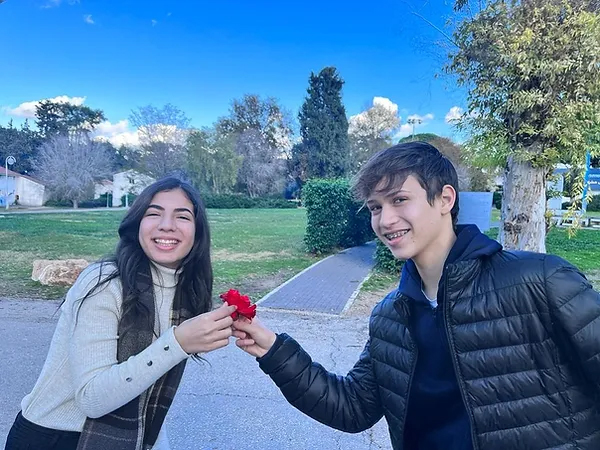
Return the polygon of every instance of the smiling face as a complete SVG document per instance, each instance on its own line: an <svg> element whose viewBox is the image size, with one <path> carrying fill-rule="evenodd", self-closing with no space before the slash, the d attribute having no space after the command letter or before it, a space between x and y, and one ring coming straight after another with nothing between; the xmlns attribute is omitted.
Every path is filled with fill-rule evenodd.
<svg viewBox="0 0 600 450"><path fill-rule="evenodd" d="M452 220L450 214L455 198L455 192L451 186L444 186L441 194L434 199L433 204L428 203L426 192L414 176L409 175L401 186L397 186L383 192L379 191L386 183L382 180L371 195L367 199L367 205L371 213L371 225L378 238L390 249L395 258L404 260L413 259L419 265L419 260L430 261L435 258L435 254L446 246L445 242L453 232Z"/></svg>
<svg viewBox="0 0 600 450"><path fill-rule="evenodd" d="M158 192L152 199L140 223L138 239L143 251L149 259L157 264L171 268L178 268L182 261L188 254L194 245L195 227L194 209L193 205L183 190L178 188L173 190Z"/></svg>

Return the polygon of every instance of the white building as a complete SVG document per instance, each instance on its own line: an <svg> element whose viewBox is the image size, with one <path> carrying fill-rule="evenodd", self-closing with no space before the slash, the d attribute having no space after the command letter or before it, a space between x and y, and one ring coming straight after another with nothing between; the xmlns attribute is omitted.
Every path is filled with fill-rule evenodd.
<svg viewBox="0 0 600 450"><path fill-rule="evenodd" d="M47 199L48 194L44 184L40 181L29 176L20 174L9 169L7 172L4 167L0 167L0 206L5 207L8 191L8 201L9 205L18 204L18 205L34 207L43 205Z"/></svg>
<svg viewBox="0 0 600 450"><path fill-rule="evenodd" d="M140 173L133 170L115 173L112 180L103 180L95 184L94 198L99 198L100 196L108 193L112 195L112 207L116 207L129 206L126 201L122 201L122 197L127 193L137 195L148 185L155 181L152 177Z"/></svg>

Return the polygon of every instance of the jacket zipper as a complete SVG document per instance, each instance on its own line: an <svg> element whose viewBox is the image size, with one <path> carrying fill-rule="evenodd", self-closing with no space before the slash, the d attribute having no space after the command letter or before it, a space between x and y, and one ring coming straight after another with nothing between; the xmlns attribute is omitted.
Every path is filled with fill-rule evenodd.
<svg viewBox="0 0 600 450"><path fill-rule="evenodd" d="M411 367L407 389L406 402L404 411L403 415L402 432L402 437L403 445L404 447L405 433L407 415L410 398L410 394L415 371L416 369L418 354L418 350L413 340L409 317L410 315L409 313L406 317L406 327L409 333L412 342L412 352L413 356L411 360ZM402 299L405 296L401 296L401 300L406 301Z"/></svg>
<svg viewBox="0 0 600 450"><path fill-rule="evenodd" d="M474 430L474 422L475 422L472 411L467 401L467 397L463 385L463 383L459 375L458 360L454 346L454 342L452 338L449 321L449 307L447 275L444 275L444 296L443 300L444 304L444 311L443 318L450 347L450 351L456 377L466 411L468 415L471 428L471 434L473 449L475 450L479 449Z"/></svg>

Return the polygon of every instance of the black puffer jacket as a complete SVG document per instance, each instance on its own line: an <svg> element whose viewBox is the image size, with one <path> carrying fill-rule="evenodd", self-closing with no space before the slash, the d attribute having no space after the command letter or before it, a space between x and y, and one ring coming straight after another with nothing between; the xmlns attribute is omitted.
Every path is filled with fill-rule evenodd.
<svg viewBox="0 0 600 450"><path fill-rule="evenodd" d="M474 448L482 450L600 449L600 298L580 272L559 257L532 253L500 251L491 256L450 264L445 271L446 300L443 307L455 370L470 418ZM403 432L410 381L417 355L410 331L407 327L409 310L406 298L394 291L375 307L370 320L370 337L358 362L346 376L332 374L310 359L297 342L285 334L279 335L273 348L259 360L260 366L275 382L292 405L322 423L347 432L360 432L373 426L382 416L386 417L394 450L403 449Z"/></svg>

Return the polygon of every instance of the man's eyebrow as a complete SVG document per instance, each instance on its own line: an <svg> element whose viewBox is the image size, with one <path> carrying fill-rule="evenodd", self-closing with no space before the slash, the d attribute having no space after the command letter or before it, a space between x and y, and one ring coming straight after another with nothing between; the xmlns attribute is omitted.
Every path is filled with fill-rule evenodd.
<svg viewBox="0 0 600 450"><path fill-rule="evenodd" d="M406 193L410 193L410 191L400 188L398 189L378 191L377 192L377 193L382 195L385 197L391 197L399 194Z"/></svg>

